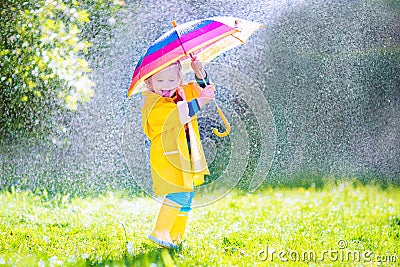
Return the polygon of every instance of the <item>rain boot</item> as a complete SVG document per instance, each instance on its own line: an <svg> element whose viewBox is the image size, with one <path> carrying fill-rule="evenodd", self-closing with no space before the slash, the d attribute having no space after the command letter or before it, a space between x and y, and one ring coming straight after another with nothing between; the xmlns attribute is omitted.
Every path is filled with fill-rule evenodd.
<svg viewBox="0 0 400 267"><path fill-rule="evenodd" d="M149 235L149 239L159 245L168 248L176 249L179 247L173 243L171 239L170 232L174 222L179 212L179 207L173 204L169 204L165 201L162 206L158 215L157 221L155 226L151 234Z"/></svg>
<svg viewBox="0 0 400 267"><path fill-rule="evenodd" d="M182 242L182 238L185 231L188 219L188 212L179 212L175 220L170 233L171 238L174 243L180 245Z"/></svg>

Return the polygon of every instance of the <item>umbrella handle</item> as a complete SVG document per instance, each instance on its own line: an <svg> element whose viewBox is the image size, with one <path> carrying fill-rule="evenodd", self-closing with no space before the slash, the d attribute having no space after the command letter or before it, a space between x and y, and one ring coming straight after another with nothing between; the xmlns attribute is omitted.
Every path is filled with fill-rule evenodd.
<svg viewBox="0 0 400 267"><path fill-rule="evenodd" d="M227 137L225 136L229 135L231 127L223 112L220 108L215 99L213 99L215 104L217 108L217 111L221 118L224 123L225 127L226 127L225 132L220 133L217 128L213 128L213 133L217 136L222 138L223 137ZM204 76L202 79L204 84L207 85L207 81L206 83ZM194 58L191 52L190 55L193 61Z"/></svg>
<svg viewBox="0 0 400 267"><path fill-rule="evenodd" d="M227 137L225 136L229 135L230 131L231 128L229 123L224 114L214 99L214 103L215 103L217 107L217 111L219 114L221 118L224 123L225 127L226 127L225 132L220 133L217 128L213 128L213 133L217 136L222 138L223 137Z"/></svg>

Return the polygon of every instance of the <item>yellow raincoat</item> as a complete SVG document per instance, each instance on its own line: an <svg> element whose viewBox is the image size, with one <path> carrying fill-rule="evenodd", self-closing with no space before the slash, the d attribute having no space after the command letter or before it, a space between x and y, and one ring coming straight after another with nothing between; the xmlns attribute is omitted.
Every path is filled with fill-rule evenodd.
<svg viewBox="0 0 400 267"><path fill-rule="evenodd" d="M195 114L186 124L182 124L177 104L175 104L172 98L166 98L152 92L143 92L142 123L143 130L147 137L151 140L150 155L150 164L155 195L162 195L179 192L189 192L193 191L193 187L204 183L204 175L209 173L200 139L197 119ZM201 87L196 82L191 82L183 86L186 102L198 97L201 91ZM189 130L191 154L189 154L188 143L185 131L186 126Z"/></svg>

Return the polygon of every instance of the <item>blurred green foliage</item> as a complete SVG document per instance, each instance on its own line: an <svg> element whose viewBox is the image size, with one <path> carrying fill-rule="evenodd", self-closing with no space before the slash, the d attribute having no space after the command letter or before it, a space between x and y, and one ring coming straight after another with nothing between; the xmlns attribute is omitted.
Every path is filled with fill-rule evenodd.
<svg viewBox="0 0 400 267"><path fill-rule="evenodd" d="M1 137L12 136L17 136L28 133L42 133L52 126L48 119L57 112L65 112L78 109L80 103L84 103L90 100L94 94L94 84L88 75L91 70L86 57L92 52L91 43L98 33L99 29L104 29L106 23L113 24L112 15L126 3L122 1L100 0L81 1L73 0L62 1L58 0L13 1L7 0L0 4L1 33L0 48L1 59L0 64L1 73L0 78L0 133Z"/></svg>

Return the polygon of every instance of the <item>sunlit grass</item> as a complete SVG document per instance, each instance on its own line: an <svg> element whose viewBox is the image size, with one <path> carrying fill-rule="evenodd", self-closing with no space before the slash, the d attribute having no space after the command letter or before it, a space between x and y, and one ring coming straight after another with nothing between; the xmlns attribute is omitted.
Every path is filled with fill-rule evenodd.
<svg viewBox="0 0 400 267"><path fill-rule="evenodd" d="M82 266L89 264L116 266L146 266L152 263L169 266L231 266L278 265L285 261L293 266L329 264L334 266L364 264L370 266L369 260L391 261L393 265L400 263L400 187L390 187L383 189L377 185L363 185L349 181L326 184L322 189L308 188L277 189L267 188L252 194L233 192L223 199L211 205L196 209L192 212L186 237L186 248L178 252L169 253L158 248L146 238L152 227L160 204L148 197L137 197L122 193L109 193L101 196L84 198L64 196L49 197L44 194L34 194L26 191L18 192L4 192L0 194L0 265L35 266L55 266L59 265ZM359 260L351 253L366 251L376 254ZM310 262L301 258L312 250L315 254L315 259ZM347 247L341 249L340 245ZM385 256L380 258L374 256Z"/></svg>

